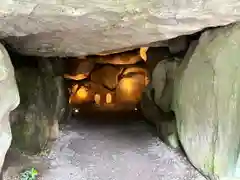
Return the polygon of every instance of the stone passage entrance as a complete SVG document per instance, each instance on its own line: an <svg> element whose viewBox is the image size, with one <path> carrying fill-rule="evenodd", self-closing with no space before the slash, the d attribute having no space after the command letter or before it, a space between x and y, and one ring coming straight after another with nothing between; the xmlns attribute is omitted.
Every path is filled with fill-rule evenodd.
<svg viewBox="0 0 240 180"><path fill-rule="evenodd" d="M123 52L97 55L87 55L83 57L29 57L16 55L9 50L15 70L15 75L21 100L20 104L10 115L11 128L13 137L12 148L16 148L22 152L35 154L45 151L47 146L51 152L38 157L53 167L56 159L62 159L62 166L55 166L59 171L59 167L78 166L77 170L82 172L78 177L92 177L96 179L103 177L101 173L109 175L110 179L115 179L114 174L108 173L105 167L113 167L116 159L119 164L129 164L121 159L141 160L139 163L130 163L130 167L124 165L122 175L130 169L148 169L137 166L142 162L152 167L154 172L151 177L143 176L147 179L159 178L168 179L161 169L168 173L167 165L183 167L185 174L178 173L178 179L204 179L203 176L211 180L219 179L230 180L239 177L238 171L239 161L239 104L239 44L240 24L235 24L222 28L208 29L198 36L184 36L158 43ZM92 114L97 115L96 111L123 110L132 111L139 108L146 118L156 126L163 144L158 137L153 135L148 130L144 120L135 122L131 118L121 126L104 126L97 116L98 123L91 121L88 117L81 121L70 121L63 123L72 113L72 107L77 112L82 112L86 109L97 110ZM6 90L8 83L12 83L16 94L16 81L6 81L8 76L14 80L13 68L3 63L0 74L2 78L0 82ZM164 155L181 148L185 152L188 162L185 167L185 160L175 163L174 159L170 160ZM11 140L11 133L9 129L3 132L8 135L7 143L2 153L3 158ZM1 89L1 98L5 100L3 106L11 95L4 97L5 91ZM5 54L1 58L10 65L10 58ZM158 158L158 162L165 161L160 165L152 161L151 157ZM145 174L134 170L134 177ZM197 168L203 175L199 177L193 167ZM175 150L168 149L166 145L175 145ZM48 170L48 175L41 178L54 178ZM159 155L151 152L153 148L158 149ZM2 116L5 121L9 128L9 122L6 116ZM159 144L152 146L153 138ZM142 141L143 137L141 133L147 136L146 141ZM136 146L124 146L125 142ZM176 153L176 157L183 157L182 154ZM132 173L125 178L132 179ZM111 168L115 172L119 172L117 168ZM11 106L4 111L11 111ZM54 152L61 154L54 157ZM136 126L141 129L131 129ZM132 138L132 133L138 138ZM55 160L49 159L49 156L55 158ZM114 127L110 131L107 127ZM121 137L128 137L122 141ZM174 167L171 172L176 173ZM6 71L7 67L12 70ZM114 156L117 151L118 157ZM106 162L107 166L101 165ZM71 171L70 175L76 171Z"/></svg>

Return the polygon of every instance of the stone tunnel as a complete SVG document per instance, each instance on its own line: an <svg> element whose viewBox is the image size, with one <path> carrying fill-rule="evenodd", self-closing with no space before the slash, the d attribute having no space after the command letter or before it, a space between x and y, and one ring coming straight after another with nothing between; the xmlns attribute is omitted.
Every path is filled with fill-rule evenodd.
<svg viewBox="0 0 240 180"><path fill-rule="evenodd" d="M99 147L102 152L98 157L118 158L119 156L132 159L121 164L121 158L116 161L122 169L127 168L129 163L136 172L138 168L148 173L140 173L144 180L148 179L231 180L240 179L239 166L240 128L239 113L239 87L240 27L239 23L240 5L236 1L220 2L207 0L201 1L182 1L174 2L165 0L137 1L128 0L118 1L77 1L71 0L57 1L27 0L23 1L13 0L4 0L0 6L0 143L0 167L2 180L11 180L22 170L21 166L14 165L14 160L28 164L26 160L39 158L45 163L44 158L52 156L57 148L65 150L79 158L80 163L74 162L74 167L81 166L76 172L62 174L64 180L69 179L72 174L77 174L75 179L108 179L104 176L98 177L104 172L117 180L121 177L128 179L133 178L132 174L120 171L109 175L109 171L103 168L107 163L88 153ZM127 126L115 133L115 139L108 135L114 132L105 125L102 131L103 124L98 126L73 124L72 119L76 119L83 112L96 115L100 112L114 113L114 119L128 112L136 113L143 121ZM120 150L115 156L115 145L129 150L129 141L137 148L125 157ZM77 151L72 151L63 146L74 140L81 145ZM96 177L89 173L91 163L99 165ZM56 179L49 170L46 176L38 177L47 180ZM127 136L127 130L140 129L134 136ZM66 129L70 126L80 127L77 134ZM53 161L48 161L53 168L57 158ZM152 157L156 163L148 164ZM58 170L56 175L68 168ZM150 134L146 127L153 128ZM128 125L131 118L125 118ZM93 131L86 131L90 126ZM59 159L65 162L70 159ZM46 168L39 165L40 170ZM108 147L109 152L105 152Z"/></svg>

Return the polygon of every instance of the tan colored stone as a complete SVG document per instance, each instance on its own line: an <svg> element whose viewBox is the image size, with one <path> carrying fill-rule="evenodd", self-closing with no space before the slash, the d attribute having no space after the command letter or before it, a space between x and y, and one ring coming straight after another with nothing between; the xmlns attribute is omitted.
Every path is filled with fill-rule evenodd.
<svg viewBox="0 0 240 180"><path fill-rule="evenodd" d="M118 68L111 65L104 65L103 67L99 69L92 72L90 76L91 80L92 81L96 83L100 84L107 87L107 88L112 89L116 88L118 81L118 77L120 74L122 70L121 68Z"/></svg>
<svg viewBox="0 0 240 180"><path fill-rule="evenodd" d="M127 76L129 74L138 74L136 73L141 74L143 74L141 75L147 76L147 69L139 67L128 67L130 68L126 68L123 72L122 74L123 76Z"/></svg>
<svg viewBox="0 0 240 180"><path fill-rule="evenodd" d="M121 79L116 90L116 96L117 102L131 102L136 103L140 101L142 92L145 86L145 76L140 74L135 74L135 75Z"/></svg>

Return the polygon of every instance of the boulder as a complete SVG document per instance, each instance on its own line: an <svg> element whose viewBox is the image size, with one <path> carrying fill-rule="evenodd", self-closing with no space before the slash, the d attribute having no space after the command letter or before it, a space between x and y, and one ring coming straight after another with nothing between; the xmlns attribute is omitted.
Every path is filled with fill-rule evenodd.
<svg viewBox="0 0 240 180"><path fill-rule="evenodd" d="M202 34L196 49L187 54L177 73L174 86L174 94L173 109L176 115L178 135L183 148L190 162L201 172L207 177L212 180L219 179L227 179L231 180L240 178L239 164L240 142L240 132L239 134L240 124L239 118L240 110L240 68L240 24L236 24L207 31Z"/></svg>
<svg viewBox="0 0 240 180"><path fill-rule="evenodd" d="M14 70L13 66L7 51L6 50L3 45L0 44L0 145L0 172L1 172L7 150L9 149L12 139L12 135L10 125L9 115L11 111L15 109L19 104L20 98L19 99L19 94L17 86L15 79Z"/></svg>
<svg viewBox="0 0 240 180"><path fill-rule="evenodd" d="M176 124L174 114L171 112L166 113L161 110L156 104L154 101L153 97L154 93L154 88L153 90L152 85L151 83L147 85L142 94L141 103L141 110L147 121L156 126L156 129L159 136L164 143L175 148L177 147L176 142L176 138L175 134L176 130Z"/></svg>
<svg viewBox="0 0 240 180"><path fill-rule="evenodd" d="M152 81L151 81L153 89L154 89L154 100L157 106L163 110L165 112L170 112L171 110L171 108L173 93L174 84L175 72L178 66L178 62L176 61L171 61L166 60L159 62L153 71L152 77Z"/></svg>
<svg viewBox="0 0 240 180"><path fill-rule="evenodd" d="M59 129L59 122L64 116L66 112L67 108L67 103L66 94L64 91L64 82L62 76L54 76L52 65L48 59L42 59L38 61L37 67L27 66L19 67L21 68L16 67L16 79L18 84L21 101L19 106L12 112L11 117L13 121L12 125L13 139L13 147L17 148L22 151L34 154L39 152L46 147L47 144L58 137ZM32 61L34 60L27 59L27 61Z"/></svg>
<svg viewBox="0 0 240 180"><path fill-rule="evenodd" d="M120 80L116 89L116 101L119 102L127 102L131 103L136 104L140 101L143 89L144 89L145 85L145 76L141 74L135 74L133 75L124 77Z"/></svg>
<svg viewBox="0 0 240 180"><path fill-rule="evenodd" d="M180 0L176 1L162 0L153 0L149 1L135 0L109 1L105 0L101 3L97 0L66 0L62 1L50 0L25 1L19 0L4 0L0 6L0 37L3 38L16 49L26 54L48 56L82 56L90 54L96 54L100 52L122 50L147 44L152 42L170 39L185 34L191 34L204 28L229 24L240 20L240 4L235 0Z"/></svg>

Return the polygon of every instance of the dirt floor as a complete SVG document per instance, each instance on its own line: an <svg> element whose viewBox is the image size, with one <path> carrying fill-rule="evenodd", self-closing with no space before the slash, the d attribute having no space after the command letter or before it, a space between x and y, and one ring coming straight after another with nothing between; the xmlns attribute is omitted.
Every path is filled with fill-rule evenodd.
<svg viewBox="0 0 240 180"><path fill-rule="evenodd" d="M33 167L37 168L40 173L39 180L132 180L136 179L141 180L205 180L193 168L189 166L185 159L177 152L169 148L160 141L155 134L154 128L145 123L142 116L133 113L129 115L119 114L96 115L90 117L85 115L74 118L69 124L64 126L62 130L59 138L54 144L49 154L46 152L34 157L28 157L11 150L8 154L5 165L4 180L17 180L19 172L24 168Z"/></svg>

